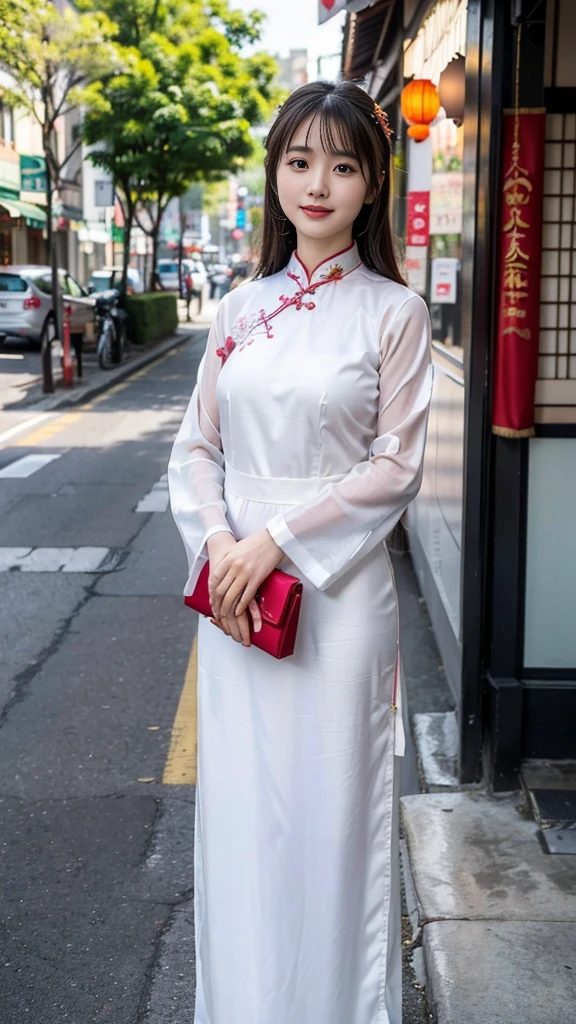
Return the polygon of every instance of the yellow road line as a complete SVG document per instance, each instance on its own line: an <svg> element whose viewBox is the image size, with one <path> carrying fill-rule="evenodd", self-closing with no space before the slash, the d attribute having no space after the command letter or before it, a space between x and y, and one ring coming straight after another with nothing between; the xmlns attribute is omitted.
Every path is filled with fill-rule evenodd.
<svg viewBox="0 0 576 1024"><path fill-rule="evenodd" d="M52 438L52 437L66 429L73 423L80 419L83 414L79 412L65 414L36 429L13 442L12 447L33 447Z"/></svg>
<svg viewBox="0 0 576 1024"><path fill-rule="evenodd" d="M7 447L32 447L49 440L57 434L64 430L102 402L130 386L132 382L137 381L147 374L152 367L156 367L177 353L180 349L173 349L144 367L121 382L97 396L92 400L79 406L77 411L64 413L57 415L42 427L24 434L11 444L0 443L0 448ZM18 431L26 429L24 424L18 426ZM7 441L9 435L4 435ZM37 418L33 421L37 423Z"/></svg>
<svg viewBox="0 0 576 1024"><path fill-rule="evenodd" d="M195 637L192 647L182 690L172 729L172 736L162 781L165 784L195 784L197 767L197 638Z"/></svg>

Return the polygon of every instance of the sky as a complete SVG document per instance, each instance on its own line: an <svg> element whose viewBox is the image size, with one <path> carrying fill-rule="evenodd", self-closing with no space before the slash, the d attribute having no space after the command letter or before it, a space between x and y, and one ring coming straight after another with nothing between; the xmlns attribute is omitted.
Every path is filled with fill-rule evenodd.
<svg viewBox="0 0 576 1024"><path fill-rule="evenodd" d="M321 61L321 77L329 79L335 78L339 70L345 12L341 12L322 25L318 25L318 0L230 0L230 7L249 11L255 9L263 11L267 16L262 37L258 47L280 56L287 56L290 49L307 48L309 59L309 79L313 80L318 77L316 71L318 57L338 53L338 57Z"/></svg>

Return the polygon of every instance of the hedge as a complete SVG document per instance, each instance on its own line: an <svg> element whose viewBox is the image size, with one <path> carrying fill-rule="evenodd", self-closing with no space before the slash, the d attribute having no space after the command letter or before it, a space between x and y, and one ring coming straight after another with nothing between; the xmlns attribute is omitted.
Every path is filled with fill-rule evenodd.
<svg viewBox="0 0 576 1024"><path fill-rule="evenodd" d="M131 341L137 344L146 344L174 332L178 324L177 298L175 294L159 292L152 292L139 295L126 296L126 310L130 319Z"/></svg>

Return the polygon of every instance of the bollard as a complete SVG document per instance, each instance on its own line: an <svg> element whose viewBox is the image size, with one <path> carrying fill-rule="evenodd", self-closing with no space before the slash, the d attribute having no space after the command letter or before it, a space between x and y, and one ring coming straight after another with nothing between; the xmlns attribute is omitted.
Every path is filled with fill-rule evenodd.
<svg viewBox="0 0 576 1024"><path fill-rule="evenodd" d="M70 348L70 317L73 309L67 304L64 308L63 337L63 383L65 387L71 387L73 384L73 365Z"/></svg>

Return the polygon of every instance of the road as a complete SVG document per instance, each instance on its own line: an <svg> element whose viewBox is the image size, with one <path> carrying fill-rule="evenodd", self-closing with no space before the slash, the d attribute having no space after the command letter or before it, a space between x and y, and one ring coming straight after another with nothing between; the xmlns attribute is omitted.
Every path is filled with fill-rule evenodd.
<svg viewBox="0 0 576 1024"><path fill-rule="evenodd" d="M184 558L182 545L168 510L164 475L170 447L192 387L203 346L201 341L176 351L87 405L49 417L0 443L0 819L3 903L0 921L0 1019L3 1024L86 1024L90 1022L181 1024L192 1021L193 969L191 898L194 785L194 616L183 607Z"/></svg>
<svg viewBox="0 0 576 1024"><path fill-rule="evenodd" d="M0 839L3 898L0 914L0 1024L192 1024L194 979L192 898L195 759L195 616L183 607L184 552L170 513L164 476L170 447L195 381L207 331L83 406L37 416L33 410L0 410ZM428 1021L407 959L404 983L404 1024ZM405 761L405 791L418 789L413 751ZM16 362L20 377L37 372L37 353ZM0 382L0 396L13 403L17 373Z"/></svg>

